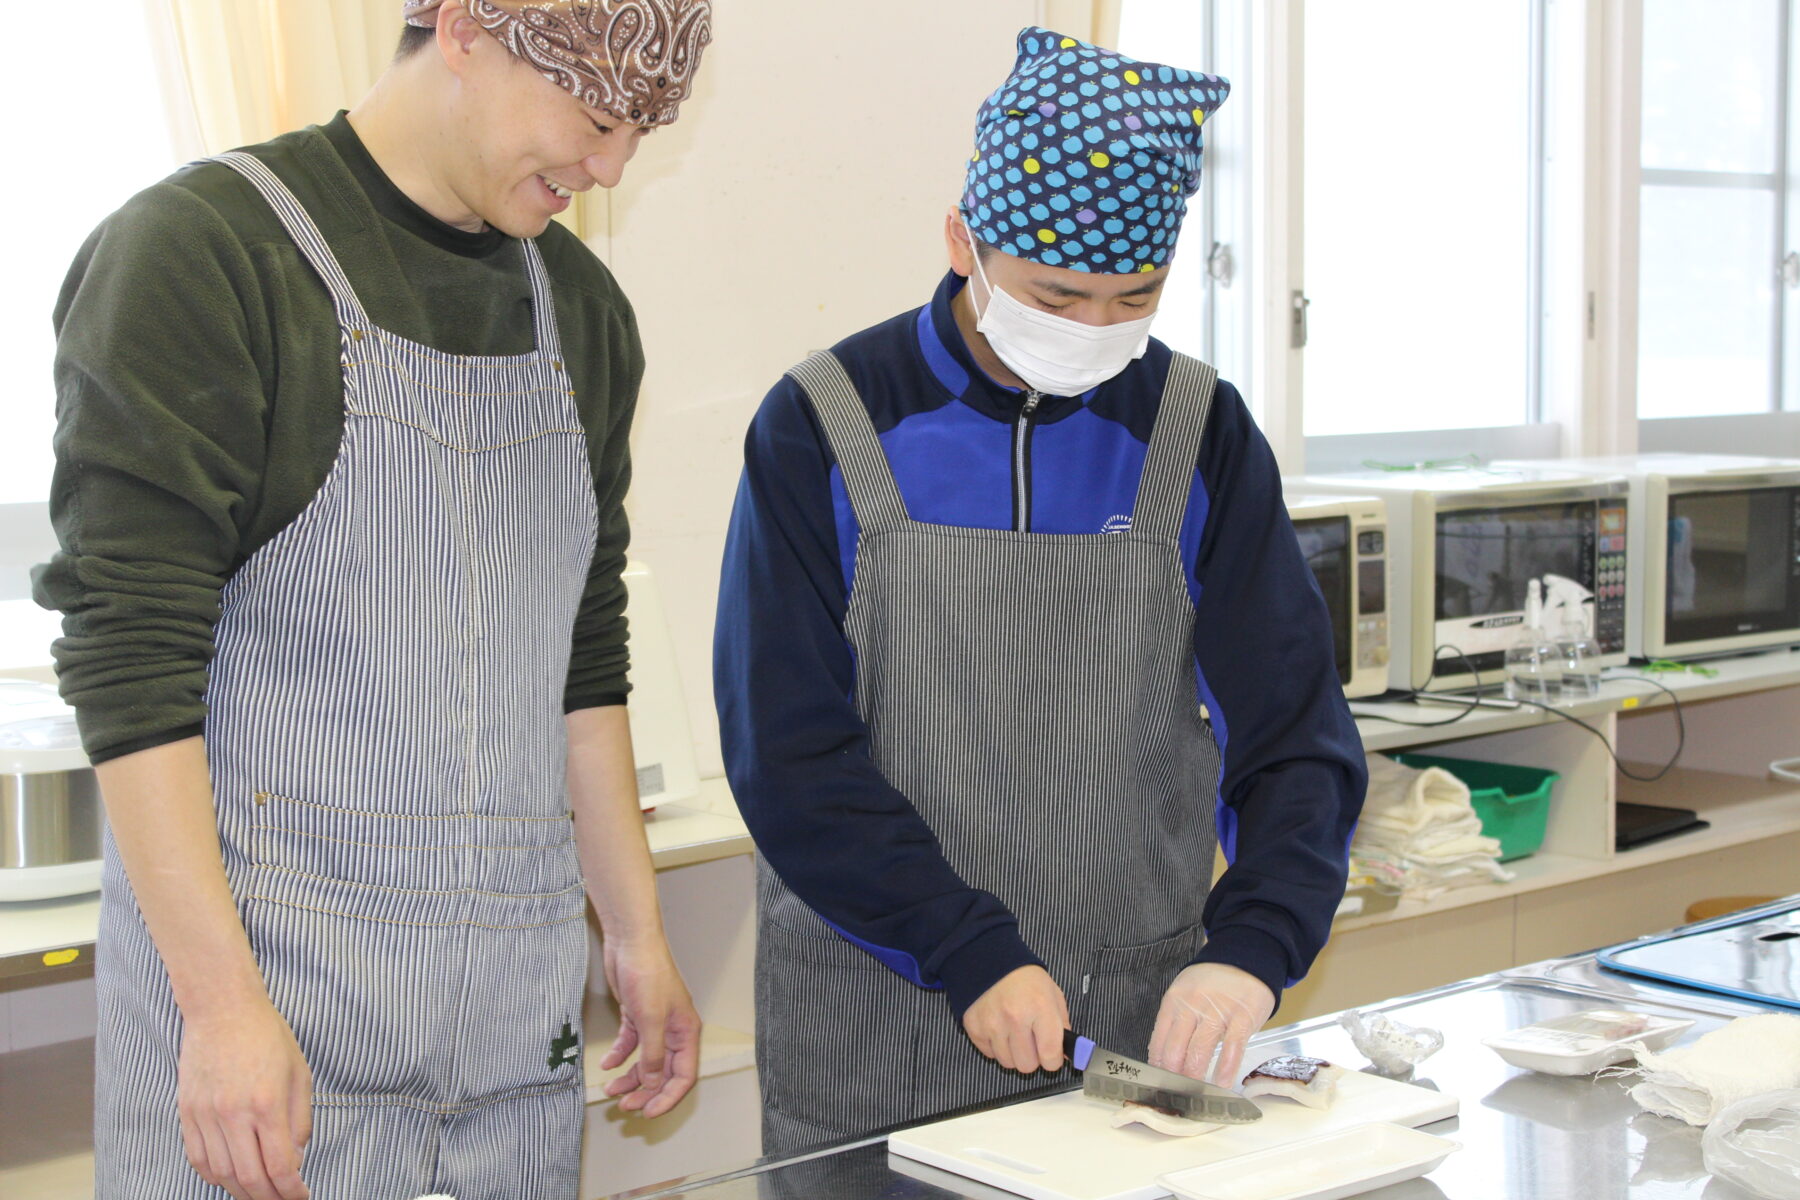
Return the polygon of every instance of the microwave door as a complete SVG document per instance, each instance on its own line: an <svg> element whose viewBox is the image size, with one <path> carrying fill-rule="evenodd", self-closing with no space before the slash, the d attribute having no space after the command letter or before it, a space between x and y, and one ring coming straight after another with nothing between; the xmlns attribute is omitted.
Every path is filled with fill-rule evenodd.
<svg viewBox="0 0 1800 1200"><path fill-rule="evenodd" d="M1353 676L1353 653L1351 601L1352 580L1350 526L1348 518L1330 517L1295 521L1294 526L1302 553L1324 598L1329 618L1336 667L1340 683L1348 686Z"/></svg>
<svg viewBox="0 0 1800 1200"><path fill-rule="evenodd" d="M1592 501L1543 505L1511 506L1440 513L1437 532L1436 633L1434 675L1479 674L1482 683L1499 683L1505 651L1521 630L1530 580L1559 574L1592 593L1595 585L1594 549L1596 506Z"/></svg>
<svg viewBox="0 0 1800 1200"><path fill-rule="evenodd" d="M1800 489L1757 489L1679 494L1670 497L1664 602L1665 640L1674 645L1800 628Z"/></svg>

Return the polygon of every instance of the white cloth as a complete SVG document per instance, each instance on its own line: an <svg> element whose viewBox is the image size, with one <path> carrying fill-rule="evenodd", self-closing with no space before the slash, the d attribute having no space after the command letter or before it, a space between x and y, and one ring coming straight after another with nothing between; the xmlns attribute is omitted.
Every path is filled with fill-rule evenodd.
<svg viewBox="0 0 1800 1200"><path fill-rule="evenodd" d="M1407 834L1417 833L1430 827L1473 817L1468 786L1443 768L1414 769L1383 755L1367 755L1369 785L1361 821L1373 828Z"/></svg>
<svg viewBox="0 0 1800 1200"><path fill-rule="evenodd" d="M1738 1018L1688 1045L1660 1053L1639 1050L1634 1072L1641 1080L1630 1089L1630 1096L1646 1111L1676 1118L1693 1125L1706 1125L1723 1109L1743 1099L1775 1091L1800 1087L1800 1015L1763 1014Z"/></svg>
<svg viewBox="0 0 1800 1200"><path fill-rule="evenodd" d="M1442 768L1413 769L1383 755L1367 755L1370 787L1351 847L1352 857L1378 877L1398 878L1405 897L1424 900L1455 887L1510 881L1514 875L1499 866L1500 842L1482 835L1480 820L1472 808L1468 786Z"/></svg>

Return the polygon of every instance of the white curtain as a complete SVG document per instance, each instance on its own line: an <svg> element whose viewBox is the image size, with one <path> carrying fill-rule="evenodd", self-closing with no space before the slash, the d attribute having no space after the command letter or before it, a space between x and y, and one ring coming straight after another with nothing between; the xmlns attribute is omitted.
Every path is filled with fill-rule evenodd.
<svg viewBox="0 0 1800 1200"><path fill-rule="evenodd" d="M1076 37L1102 47L1115 48L1119 31L1120 15L1123 0L1041 0L1042 22L1046 28Z"/></svg>
<svg viewBox="0 0 1800 1200"><path fill-rule="evenodd" d="M160 41L155 48L163 78L165 100L177 151L191 159L262 141L309 124L324 123L362 98L391 60L403 27L399 0L145 0ZM604 219L605 200L588 193L558 218L584 238Z"/></svg>
<svg viewBox="0 0 1800 1200"><path fill-rule="evenodd" d="M398 0L313 0L301 5L285 0L149 0L152 27L165 33L160 51L172 122L184 151L197 156L257 142L305 125L327 121L340 109L354 104L368 89L392 55L402 25Z"/></svg>

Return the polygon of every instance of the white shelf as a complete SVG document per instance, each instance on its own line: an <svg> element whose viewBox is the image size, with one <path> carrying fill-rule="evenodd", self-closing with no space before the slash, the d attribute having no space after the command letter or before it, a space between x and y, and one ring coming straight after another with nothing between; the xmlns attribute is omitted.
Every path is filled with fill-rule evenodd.
<svg viewBox="0 0 1800 1200"><path fill-rule="evenodd" d="M1405 919L1424 916L1677 860L1800 831L1800 786L1750 777L1676 768L1657 785L1656 793L1633 794L1630 780L1620 778L1619 798L1695 808L1712 828L1684 833L1603 859L1541 852L1504 865L1517 876L1514 881L1458 888L1426 901L1403 901L1394 909L1380 913L1342 918L1332 925L1334 935Z"/></svg>
<svg viewBox="0 0 1800 1200"><path fill-rule="evenodd" d="M1693 854L1760 841L1800 831L1800 785L1769 779L1677 767L1653 787L1621 776L1618 786L1618 799L1635 802L1692 808L1712 827L1681 834L1616 854L1611 863L1616 869L1632 869L1687 857ZM1643 764L1632 764L1635 772L1647 775L1652 769Z"/></svg>
<svg viewBox="0 0 1800 1200"><path fill-rule="evenodd" d="M1800 650L1785 650L1714 660L1699 665L1718 673L1710 678L1689 672L1644 677L1632 667L1609 670L1599 696L1558 710L1588 722L1604 715L1669 705L1671 697L1647 680L1653 679L1671 689L1684 703L1790 686L1800 686ZM1402 702L1380 705L1397 719L1393 721L1359 715L1356 720L1367 750L1376 751L1421 746L1443 741L1459 740L1562 722L1556 714L1535 708L1506 710L1482 707L1455 721L1448 720L1458 711L1447 704ZM1423 728L1399 722L1445 722ZM1356 701L1358 707L1370 705L1372 701Z"/></svg>
<svg viewBox="0 0 1800 1200"><path fill-rule="evenodd" d="M98 893L48 900L0 904L0 977L67 969L88 960L97 931L99 906ZM61 960L70 951L76 951L77 957L68 961L44 961L47 954Z"/></svg>
<svg viewBox="0 0 1800 1200"><path fill-rule="evenodd" d="M62 969L88 958L98 930L99 896L91 894L55 900L0 904L0 977ZM654 866L663 869L750 853L753 845L723 779L702 780L699 796L687 804L666 804L644 818ZM79 956L70 964L44 963L44 953L78 950Z"/></svg>
<svg viewBox="0 0 1800 1200"><path fill-rule="evenodd" d="M654 865L659 869L674 867L750 853L753 847L748 831L738 814L726 780L720 778L701 780L699 795L689 802L664 804L645 817L645 826Z"/></svg>

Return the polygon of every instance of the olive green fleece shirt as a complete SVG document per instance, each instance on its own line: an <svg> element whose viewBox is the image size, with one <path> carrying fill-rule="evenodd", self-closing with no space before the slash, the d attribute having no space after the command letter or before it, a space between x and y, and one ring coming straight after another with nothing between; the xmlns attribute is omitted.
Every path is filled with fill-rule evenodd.
<svg viewBox="0 0 1800 1200"><path fill-rule="evenodd" d="M298 515L322 485L337 455L345 421L337 323L326 290L260 194L236 172L216 162L191 165L134 197L92 234L74 261L56 307L57 462L49 507L62 549L33 575L38 603L62 611L64 635L53 647L63 695L76 709L85 747L95 762L200 734L221 589L245 560ZM470 233L445 224L415 205L383 174L341 112L335 120L249 148L285 182L318 224L375 325L455 355L516 355L534 348L530 293L521 243L496 231ZM627 437L644 364L633 312L610 273L574 235L554 223L537 241L550 277L560 338L586 432L599 516L598 546L574 629L565 711L623 702L628 687L623 570L628 533L623 501L631 473Z"/></svg>

